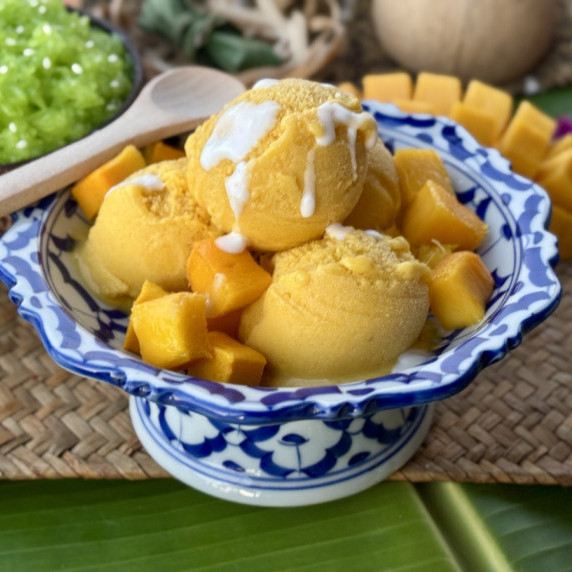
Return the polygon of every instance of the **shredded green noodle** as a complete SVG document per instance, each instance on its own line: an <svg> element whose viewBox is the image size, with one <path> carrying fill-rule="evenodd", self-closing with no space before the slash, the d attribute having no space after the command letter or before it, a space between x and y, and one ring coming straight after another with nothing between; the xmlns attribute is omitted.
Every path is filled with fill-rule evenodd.
<svg viewBox="0 0 572 572"><path fill-rule="evenodd" d="M90 24L88 17L66 9L61 0L0 0L0 164L11 163L39 156L80 138L111 117L117 112L131 90L133 70L132 62L120 38Z"/></svg>

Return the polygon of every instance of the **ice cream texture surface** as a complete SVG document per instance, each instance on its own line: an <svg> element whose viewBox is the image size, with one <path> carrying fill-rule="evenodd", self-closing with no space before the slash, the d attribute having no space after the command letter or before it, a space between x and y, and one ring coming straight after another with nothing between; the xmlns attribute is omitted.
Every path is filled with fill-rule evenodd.
<svg viewBox="0 0 572 572"><path fill-rule="evenodd" d="M411 254L407 241L401 237L394 238L375 232L357 230L337 224L329 227L324 237L276 254L273 258L273 282L262 296L243 311L239 333L240 340L265 355L268 360L267 373L268 384L286 385L307 384L309 378L314 383L336 383L388 373L401 353L411 346L419 335L427 318L429 299L427 284L429 269Z"/></svg>
<svg viewBox="0 0 572 572"><path fill-rule="evenodd" d="M343 220L352 210L360 198L367 168L368 152L377 139L377 127L374 118L364 112L358 99L331 86L301 79L287 79L279 81L263 81L234 100L190 135L185 145L188 161L189 187L197 202L207 210L214 223L229 236L222 242L223 248L232 248L232 243L263 251L277 251L286 249L320 237L328 225Z"/></svg>
<svg viewBox="0 0 572 572"><path fill-rule="evenodd" d="M81 273L93 290L103 298L118 301L135 299L146 279L169 291L187 290L186 263L194 243L199 239L218 236L220 232L213 226L207 213L190 195L187 183L187 163L185 158L148 165L108 191L95 222L90 229L87 239L77 251Z"/></svg>

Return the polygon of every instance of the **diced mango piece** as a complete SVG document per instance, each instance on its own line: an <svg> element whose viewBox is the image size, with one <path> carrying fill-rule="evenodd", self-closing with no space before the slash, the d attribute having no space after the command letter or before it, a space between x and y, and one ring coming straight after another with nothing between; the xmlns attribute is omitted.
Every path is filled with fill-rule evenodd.
<svg viewBox="0 0 572 572"><path fill-rule="evenodd" d="M467 129L475 138L479 143L485 146L492 146L496 139L496 121L493 115L486 111L472 107L462 102L455 102L451 111L451 118Z"/></svg>
<svg viewBox="0 0 572 572"><path fill-rule="evenodd" d="M401 231L410 244L415 247L424 244L429 244L434 240L444 244L455 245L457 250L474 250L479 246L486 235L488 227L473 211L458 201L457 197L432 180L428 180L422 187L414 200L406 210L401 225Z"/></svg>
<svg viewBox="0 0 572 572"><path fill-rule="evenodd" d="M572 212L572 149L571 149L555 156L551 159L544 161L539 169L535 180L548 192L553 203L567 210Z"/></svg>
<svg viewBox="0 0 572 572"><path fill-rule="evenodd" d="M572 133L568 133L563 136L553 140L547 153L544 160L549 160L563 152L572 149Z"/></svg>
<svg viewBox="0 0 572 572"><path fill-rule="evenodd" d="M185 153L184 150L180 149L161 140L159 140L146 146L143 150L143 154L148 164L152 164L166 160L176 160L185 157Z"/></svg>
<svg viewBox="0 0 572 572"><path fill-rule="evenodd" d="M412 99L413 83L410 74L403 72L388 72L390 73L368 74L362 78L363 91L364 99L371 99L383 102L391 102L397 99Z"/></svg>
<svg viewBox="0 0 572 572"><path fill-rule="evenodd" d="M93 219L97 214L105 195L109 189L121 182L130 175L146 166L145 160L141 152L133 145L127 145L119 154L96 169L72 186L71 193L89 220Z"/></svg>
<svg viewBox="0 0 572 572"><path fill-rule="evenodd" d="M544 157L548 151L556 125L555 120L544 113L527 101L523 99L498 144L498 148L505 157L510 160L514 171L528 178L534 178Z"/></svg>
<svg viewBox="0 0 572 572"><path fill-rule="evenodd" d="M452 194L454 194L453 187L443 162L440 156L435 150L430 149L406 148L404 149L398 149L394 154L394 161L399 177L401 191L402 195L401 200L401 211L403 212L413 200L421 188L429 178L446 189Z"/></svg>
<svg viewBox="0 0 572 572"><path fill-rule="evenodd" d="M210 357L210 348L207 333L206 306L206 297L201 294L186 292L177 292L133 305L131 319L135 333L139 342L141 356L146 363L167 369L175 369L183 367L196 359Z"/></svg>
<svg viewBox="0 0 572 572"><path fill-rule="evenodd" d="M495 124L493 134L493 141L497 141L508 124L511 117L513 108L513 98L508 92L489 85L478 80L471 80L468 85L463 99L463 103L471 108L480 110L493 116Z"/></svg>
<svg viewBox="0 0 572 572"><path fill-rule="evenodd" d="M452 330L466 327L477 324L483 318L494 287L494 280L482 260L476 253L468 251L460 251L444 256L432 271L429 283L430 310L441 325L448 330Z"/></svg>
<svg viewBox="0 0 572 572"><path fill-rule="evenodd" d="M362 94L359 88L353 82L348 81L342 82L338 84L338 88L343 92L348 93L354 95L360 99L362 98Z"/></svg>
<svg viewBox="0 0 572 572"><path fill-rule="evenodd" d="M214 331L207 333L212 357L199 359L189 364L187 371L188 375L219 382L224 382L248 385L259 385L266 362L265 357L257 351L237 341L223 332Z"/></svg>
<svg viewBox="0 0 572 572"><path fill-rule="evenodd" d="M423 101L418 101L410 99L398 99L400 98L392 100L392 103L398 107L402 111L406 113L423 113L432 115L436 115L436 111L435 106L431 103Z"/></svg>
<svg viewBox="0 0 572 572"><path fill-rule="evenodd" d="M551 221L548 229L558 237L558 246L560 258L561 261L567 261L572 259L572 212L566 210L557 205L553 205Z"/></svg>
<svg viewBox="0 0 572 572"><path fill-rule="evenodd" d="M237 254L229 253L222 250L216 245L216 239L204 239L195 243L188 259L187 268L187 277L193 291L206 294L208 299L208 317L215 317L243 307L254 301L266 290L272 279L271 275L256 263L250 252L246 250Z"/></svg>
<svg viewBox="0 0 572 572"><path fill-rule="evenodd" d="M435 107L437 115L449 116L454 103L461 100L462 96L462 84L459 78L453 76L424 72L418 74L413 95L413 99L417 101L423 101L431 103Z"/></svg>
<svg viewBox="0 0 572 572"><path fill-rule="evenodd" d="M162 297L168 293L160 286L150 281L146 280L143 284L139 294L134 301L133 305ZM131 319L130 318L123 345L124 349L131 351L135 353L140 353L140 349L139 342L135 333Z"/></svg>

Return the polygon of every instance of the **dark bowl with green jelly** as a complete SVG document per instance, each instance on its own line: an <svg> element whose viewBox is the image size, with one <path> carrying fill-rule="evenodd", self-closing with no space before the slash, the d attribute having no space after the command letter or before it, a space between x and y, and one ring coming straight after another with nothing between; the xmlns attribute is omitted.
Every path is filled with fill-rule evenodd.
<svg viewBox="0 0 572 572"><path fill-rule="evenodd" d="M128 36L107 21L81 10L66 8L67 20L86 42L81 49L74 49L59 21L63 17L60 12L53 16L53 10L62 10L49 0L37 6L45 6L45 23L25 21L14 28L14 44L27 25L34 28L28 36L29 44L22 51L22 57L37 58L29 63L25 77L8 76L12 69L6 56L0 63L0 94L5 90L3 101L13 106L22 101L21 109L29 110L29 115L19 114L12 121L9 108L0 109L0 175L82 138L116 119L133 103L145 80L140 55ZM29 156L14 158L14 146L23 141L28 144L26 136L31 134L34 144ZM2 17L2 10L10 10L9 1L0 10L0 20L7 20L8 16ZM19 100L26 93L32 93L38 91L37 97ZM24 135L18 140L20 128L19 123L23 126ZM42 52L41 40L46 42L46 51ZM55 65L47 54L56 55ZM5 160L10 152L13 160ZM62 99L55 104L59 93ZM65 62L70 62L66 73ZM45 79L51 72L52 78ZM49 89L41 89L47 85Z"/></svg>

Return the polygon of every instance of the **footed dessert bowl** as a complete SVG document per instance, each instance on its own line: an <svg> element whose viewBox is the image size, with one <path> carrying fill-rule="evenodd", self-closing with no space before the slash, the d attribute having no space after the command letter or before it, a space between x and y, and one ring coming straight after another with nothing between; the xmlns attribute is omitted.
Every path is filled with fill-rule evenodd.
<svg viewBox="0 0 572 572"><path fill-rule="evenodd" d="M429 431L434 403L461 391L485 367L503 358L509 350L520 344L525 334L549 316L559 302L561 288L552 268L558 258L556 240L546 229L551 204L545 192L532 182L514 174L497 151L481 147L464 129L444 118L405 114L395 107L366 101L363 107L375 117L379 133L390 150L408 147L435 148L443 159L460 201L475 211L488 224L488 235L478 251L494 279L494 291L483 320L476 326L447 333L432 353L407 352L389 375L342 384L313 387L252 387L208 381L153 367L121 348L129 317L92 296L81 281L72 253L77 240L85 235L88 224L67 189L13 215L13 224L0 241L0 278L8 285L10 294L21 315L35 326L50 356L64 369L122 388L130 397L130 412L137 435L151 456L174 477L211 495L241 503L271 506L294 506L324 502L356 493L388 477L413 455Z"/></svg>

